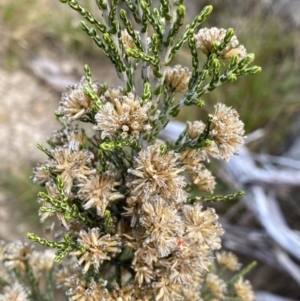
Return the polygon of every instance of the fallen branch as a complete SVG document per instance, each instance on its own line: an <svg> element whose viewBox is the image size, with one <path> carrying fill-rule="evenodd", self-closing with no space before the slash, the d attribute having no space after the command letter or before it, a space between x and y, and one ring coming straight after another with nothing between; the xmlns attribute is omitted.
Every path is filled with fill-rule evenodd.
<svg viewBox="0 0 300 301"><path fill-rule="evenodd" d="M280 171L276 172L275 170L269 171L262 170L255 165L250 153L245 147L240 149L240 155L232 158L229 162L222 165L226 172L226 175L231 176L241 189L246 189L247 191L245 198L247 205L255 214L255 215L265 229L269 236L281 246L281 247L300 260L300 239L299 235L290 229L287 225L275 198L271 193L267 194L265 190L261 186L272 181L275 177L278 180L285 180L285 184L296 185L300 185L300 178L298 183L295 183L296 181L294 172L282 171L285 175L284 177L279 177ZM269 173L270 179L266 178ZM263 177L266 181L261 181ZM277 183L283 185L283 182Z"/></svg>
<svg viewBox="0 0 300 301"><path fill-rule="evenodd" d="M255 300L258 301L296 301L298 300L282 297L277 295L271 294L267 292L259 291L260 292L256 292L255 296Z"/></svg>
<svg viewBox="0 0 300 301"><path fill-rule="evenodd" d="M253 155L254 160L261 163L266 164L270 164L270 163L279 165L287 167L293 169L299 169L300 171L300 161L298 160L288 158L284 157L268 155L269 154L255 154L257 155Z"/></svg>
<svg viewBox="0 0 300 301"><path fill-rule="evenodd" d="M224 219L220 219L225 231L223 238L223 243L226 248L233 251L238 252L245 255L250 256L265 263L274 268L288 274L300 285L300 269L297 264L293 261L283 249L279 247L267 233L262 231L228 224Z"/></svg>

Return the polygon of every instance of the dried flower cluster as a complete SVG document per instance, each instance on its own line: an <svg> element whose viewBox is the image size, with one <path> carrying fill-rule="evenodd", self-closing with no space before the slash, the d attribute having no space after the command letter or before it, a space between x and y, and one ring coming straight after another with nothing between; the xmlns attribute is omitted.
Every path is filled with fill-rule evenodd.
<svg viewBox="0 0 300 301"><path fill-rule="evenodd" d="M148 112L150 107L150 103L147 103L143 106L141 106L141 102L139 99L135 99L133 94L131 92L126 96L121 96L112 100L112 102L108 102L96 113L95 118L97 125L93 129L101 131L101 138L111 137L120 131L122 138L126 138L130 135L138 139L140 132L146 132L152 128L149 124L145 124L148 118Z"/></svg>
<svg viewBox="0 0 300 301"><path fill-rule="evenodd" d="M244 144L244 124L239 118L237 111L220 103L215 106L215 111L213 115L211 115L211 122L209 128L209 137L213 140L217 147L219 152L219 157L224 160L229 161L232 154L236 154L236 149Z"/></svg>
<svg viewBox="0 0 300 301"><path fill-rule="evenodd" d="M0 294L0 301L27 301L34 300L49 301L53 292L49 294L48 298L43 296L45 288L45 285L52 285L52 280L51 280L54 263L54 259L55 255L53 250L39 251L34 250L33 246L23 242L17 241L10 243L5 243L0 240L0 291L2 287L3 289Z"/></svg>
<svg viewBox="0 0 300 301"><path fill-rule="evenodd" d="M210 271L206 275L203 282L203 291L202 295L205 295L205 300L227 300L229 295L234 300L249 301L254 300L254 295L252 287L249 281L243 279L243 277L238 277L236 281L228 280L230 281L225 281L224 279L228 278L232 272L238 271L241 267L241 265L234 254L230 252L221 252L216 252L216 263L210 267ZM222 275L222 278L219 276Z"/></svg>
<svg viewBox="0 0 300 301"><path fill-rule="evenodd" d="M191 76L191 73L187 67L183 67L180 65L176 65L173 67L169 67L166 72L165 77L165 82L171 91L184 93L185 92L186 92L188 88L188 84Z"/></svg>
<svg viewBox="0 0 300 301"><path fill-rule="evenodd" d="M243 124L235 110L223 104L217 104L213 113L208 116L206 121L188 122L185 130L174 140L164 141L160 140L163 130L184 105L202 107L205 103L199 98L223 83L231 81L241 75L259 72L259 66L248 67L254 57L246 54L246 50L238 42L231 29L197 29L213 8L207 5L182 36L178 36L185 8L180 1L161 1L159 8L152 11L151 1L125 1L134 21L130 21L125 10L119 9L116 1L96 1L103 15L103 21L95 20L93 15L74 0L62 0L68 3L99 31L82 22L81 27L95 42L111 60L121 81L121 86L109 87L92 79L90 67L84 66L85 74L79 84L69 87L63 95L56 113L63 127L48 140L49 147L38 146L48 156L48 160L34 169L33 181L47 189L38 195L40 220L47 223L51 217L56 217L61 227L55 234L55 241L48 240L31 233L27 235L31 240L56 250L55 255L51 252L45 252L43 257L26 244L14 243L5 247L2 261L6 268L19 270L23 274L30 268L34 278L52 269L53 258L62 264L55 268L55 282L58 287L64 287L69 300L78 301L102 300L127 301L219 300L238 297L242 300L254 300L250 284L239 277L235 281L227 282L214 269L214 252L221 248L221 237L223 230L215 210L206 205L205 201L214 200L215 179L208 167L210 156L228 161L244 142ZM15 281L10 287L4 286L1 300L26 300L33 296L31 283L26 287ZM187 40L189 43L194 70L178 65L170 66L177 51ZM241 267L234 255L225 252L217 254L216 262L229 271L236 271ZM208 58L202 70L198 65L199 48ZM220 70L219 59L231 59L224 74ZM86 131L71 123L75 121L92 125ZM137 79L137 73L141 69L141 81ZM231 200L237 194L222 197ZM152 27L152 34L148 36L148 27ZM179 100L175 97L177 92L182 93ZM54 229L49 224L48 230Z"/></svg>
<svg viewBox="0 0 300 301"><path fill-rule="evenodd" d="M198 33L195 37L197 46L204 54L208 56L212 54L214 49L214 44L217 46L224 42L226 34L226 30L222 28L221 29L214 27L209 29L207 28L200 29ZM239 43L237 38L234 34L228 43L221 53L221 58L225 60L232 59L233 55L237 55L239 60L246 57L247 53L245 47Z"/></svg>

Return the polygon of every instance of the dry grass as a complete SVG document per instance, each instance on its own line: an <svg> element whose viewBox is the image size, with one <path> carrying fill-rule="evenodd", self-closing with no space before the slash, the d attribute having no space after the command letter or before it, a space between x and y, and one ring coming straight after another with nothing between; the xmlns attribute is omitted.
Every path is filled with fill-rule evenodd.
<svg viewBox="0 0 300 301"><path fill-rule="evenodd" d="M0 40L1 38L0 51L1 57L0 66L11 69L26 65L28 59L36 55L36 53L45 50L50 49L56 56L62 52L71 53L76 52L79 57L85 55L90 55L95 49L91 47L91 43L90 38L80 31L79 26L80 17L67 6L58 1L40 0L3 0L0 4ZM88 6L91 1L86 0L81 3Z"/></svg>

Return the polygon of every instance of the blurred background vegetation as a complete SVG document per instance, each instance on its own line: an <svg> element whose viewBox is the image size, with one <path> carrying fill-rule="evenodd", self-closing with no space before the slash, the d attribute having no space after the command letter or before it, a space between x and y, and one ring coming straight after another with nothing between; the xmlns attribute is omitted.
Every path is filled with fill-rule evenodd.
<svg viewBox="0 0 300 301"><path fill-rule="evenodd" d="M5 131L9 132L10 139L17 142L23 131L9 131L13 128L26 126L17 118L12 121L8 118L13 111L20 115L38 111L40 120L44 120L43 124L36 120L31 130L39 132L46 139L51 133L50 128L57 127L52 113L57 107L61 91L50 87L44 88L48 83L37 77L32 68L33 62L40 57L55 61L58 65L63 67L65 62L69 63L66 73L76 81L81 78L83 64L88 63L91 67L94 77L100 82L106 80L109 84L118 85L118 80L105 56L79 28L80 17L66 5L54 0L0 0L0 91L2 95L0 102L0 127L2 127L2 141L0 157L0 190L6 203L2 206L15 219L6 223L8 233L15 233L15 236L0 237L0 238L23 237L28 229L38 227L36 195L40 188L32 186L29 178L32 168L40 158L37 153L26 150L34 144L33 140L28 139L27 144L21 144L21 153L15 152L9 147L10 143L5 138ZM192 108L188 108L179 116L183 120L195 120L204 117L216 102L223 102L235 108L240 114L248 133L263 128L266 132L265 136L249 146L257 152L280 155L287 151L295 138L295 126L299 114L300 106L299 98L300 92L300 46L299 27L293 22L293 18L279 6L281 0L220 0L208 1L185 1L187 6L187 19L188 23L205 4L214 5L214 11L203 26L213 27L233 28L241 44L245 45L247 51L255 53L256 57L255 64L262 67L263 72L257 75L239 78L237 83L223 85L208 95L203 97L206 102L205 114ZM12 101L12 96L8 96L8 86L16 92L23 105L6 106L6 102ZM32 87L32 81L43 90L33 105L30 100L36 96L32 90L25 90L26 85ZM188 48L185 48L176 59L176 63L190 64ZM83 0L79 3L98 14L93 0ZM18 80L13 80L17 74L25 87L21 88ZM30 226L15 227L15 224ZM47 99L47 103L42 102L42 98ZM221 185L220 189L227 189ZM14 163L5 164L6 161ZM16 208L22 209L21 213Z"/></svg>

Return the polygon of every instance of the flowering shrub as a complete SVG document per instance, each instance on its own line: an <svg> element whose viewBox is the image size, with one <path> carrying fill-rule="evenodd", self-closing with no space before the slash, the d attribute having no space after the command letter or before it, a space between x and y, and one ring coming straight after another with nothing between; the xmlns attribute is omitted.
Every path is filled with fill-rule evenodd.
<svg viewBox="0 0 300 301"><path fill-rule="evenodd" d="M257 66L248 67L254 58L239 42L232 29L203 28L199 30L199 26L212 11L212 6L206 6L182 34L180 29L184 21L185 7L182 1L161 0L157 8L148 0L142 1L124 0L128 10L119 9L117 0L96 0L103 17L100 21L74 0L60 0L80 13L87 22L81 22L81 27L111 60L121 81L120 87L111 87L93 80L89 66L84 67L84 76L79 83L71 87L63 94L56 114L62 126L48 141L49 147L38 146L48 156L48 160L34 169L33 182L46 187L46 192L39 193L41 222L56 216L62 228L55 234L57 241L49 241L30 232L29 239L56 251L37 252L27 243L15 242L1 245L1 285L3 289L0 300L53 300L53 283L65 289L69 300L79 301L98 300L254 300L251 284L242 278L250 266L230 278L224 271L236 273L241 267L234 254L223 252L214 254L221 246L222 228L214 209L206 206L205 202L236 198L241 192L224 196L214 196L215 178L207 167L210 157L228 161L245 141L243 125L235 109L219 103L205 121L189 122L176 141L162 141L161 134L167 125L179 112L182 107L191 105L202 108L205 104L201 97L223 83L236 81L239 76L260 72ZM180 65L171 65L178 50L187 42L191 53L192 70ZM91 125L87 132L74 122L84 122ZM202 55L207 57L202 69L197 58ZM191 192L199 191L198 196ZM54 266L53 261L61 264Z"/></svg>

